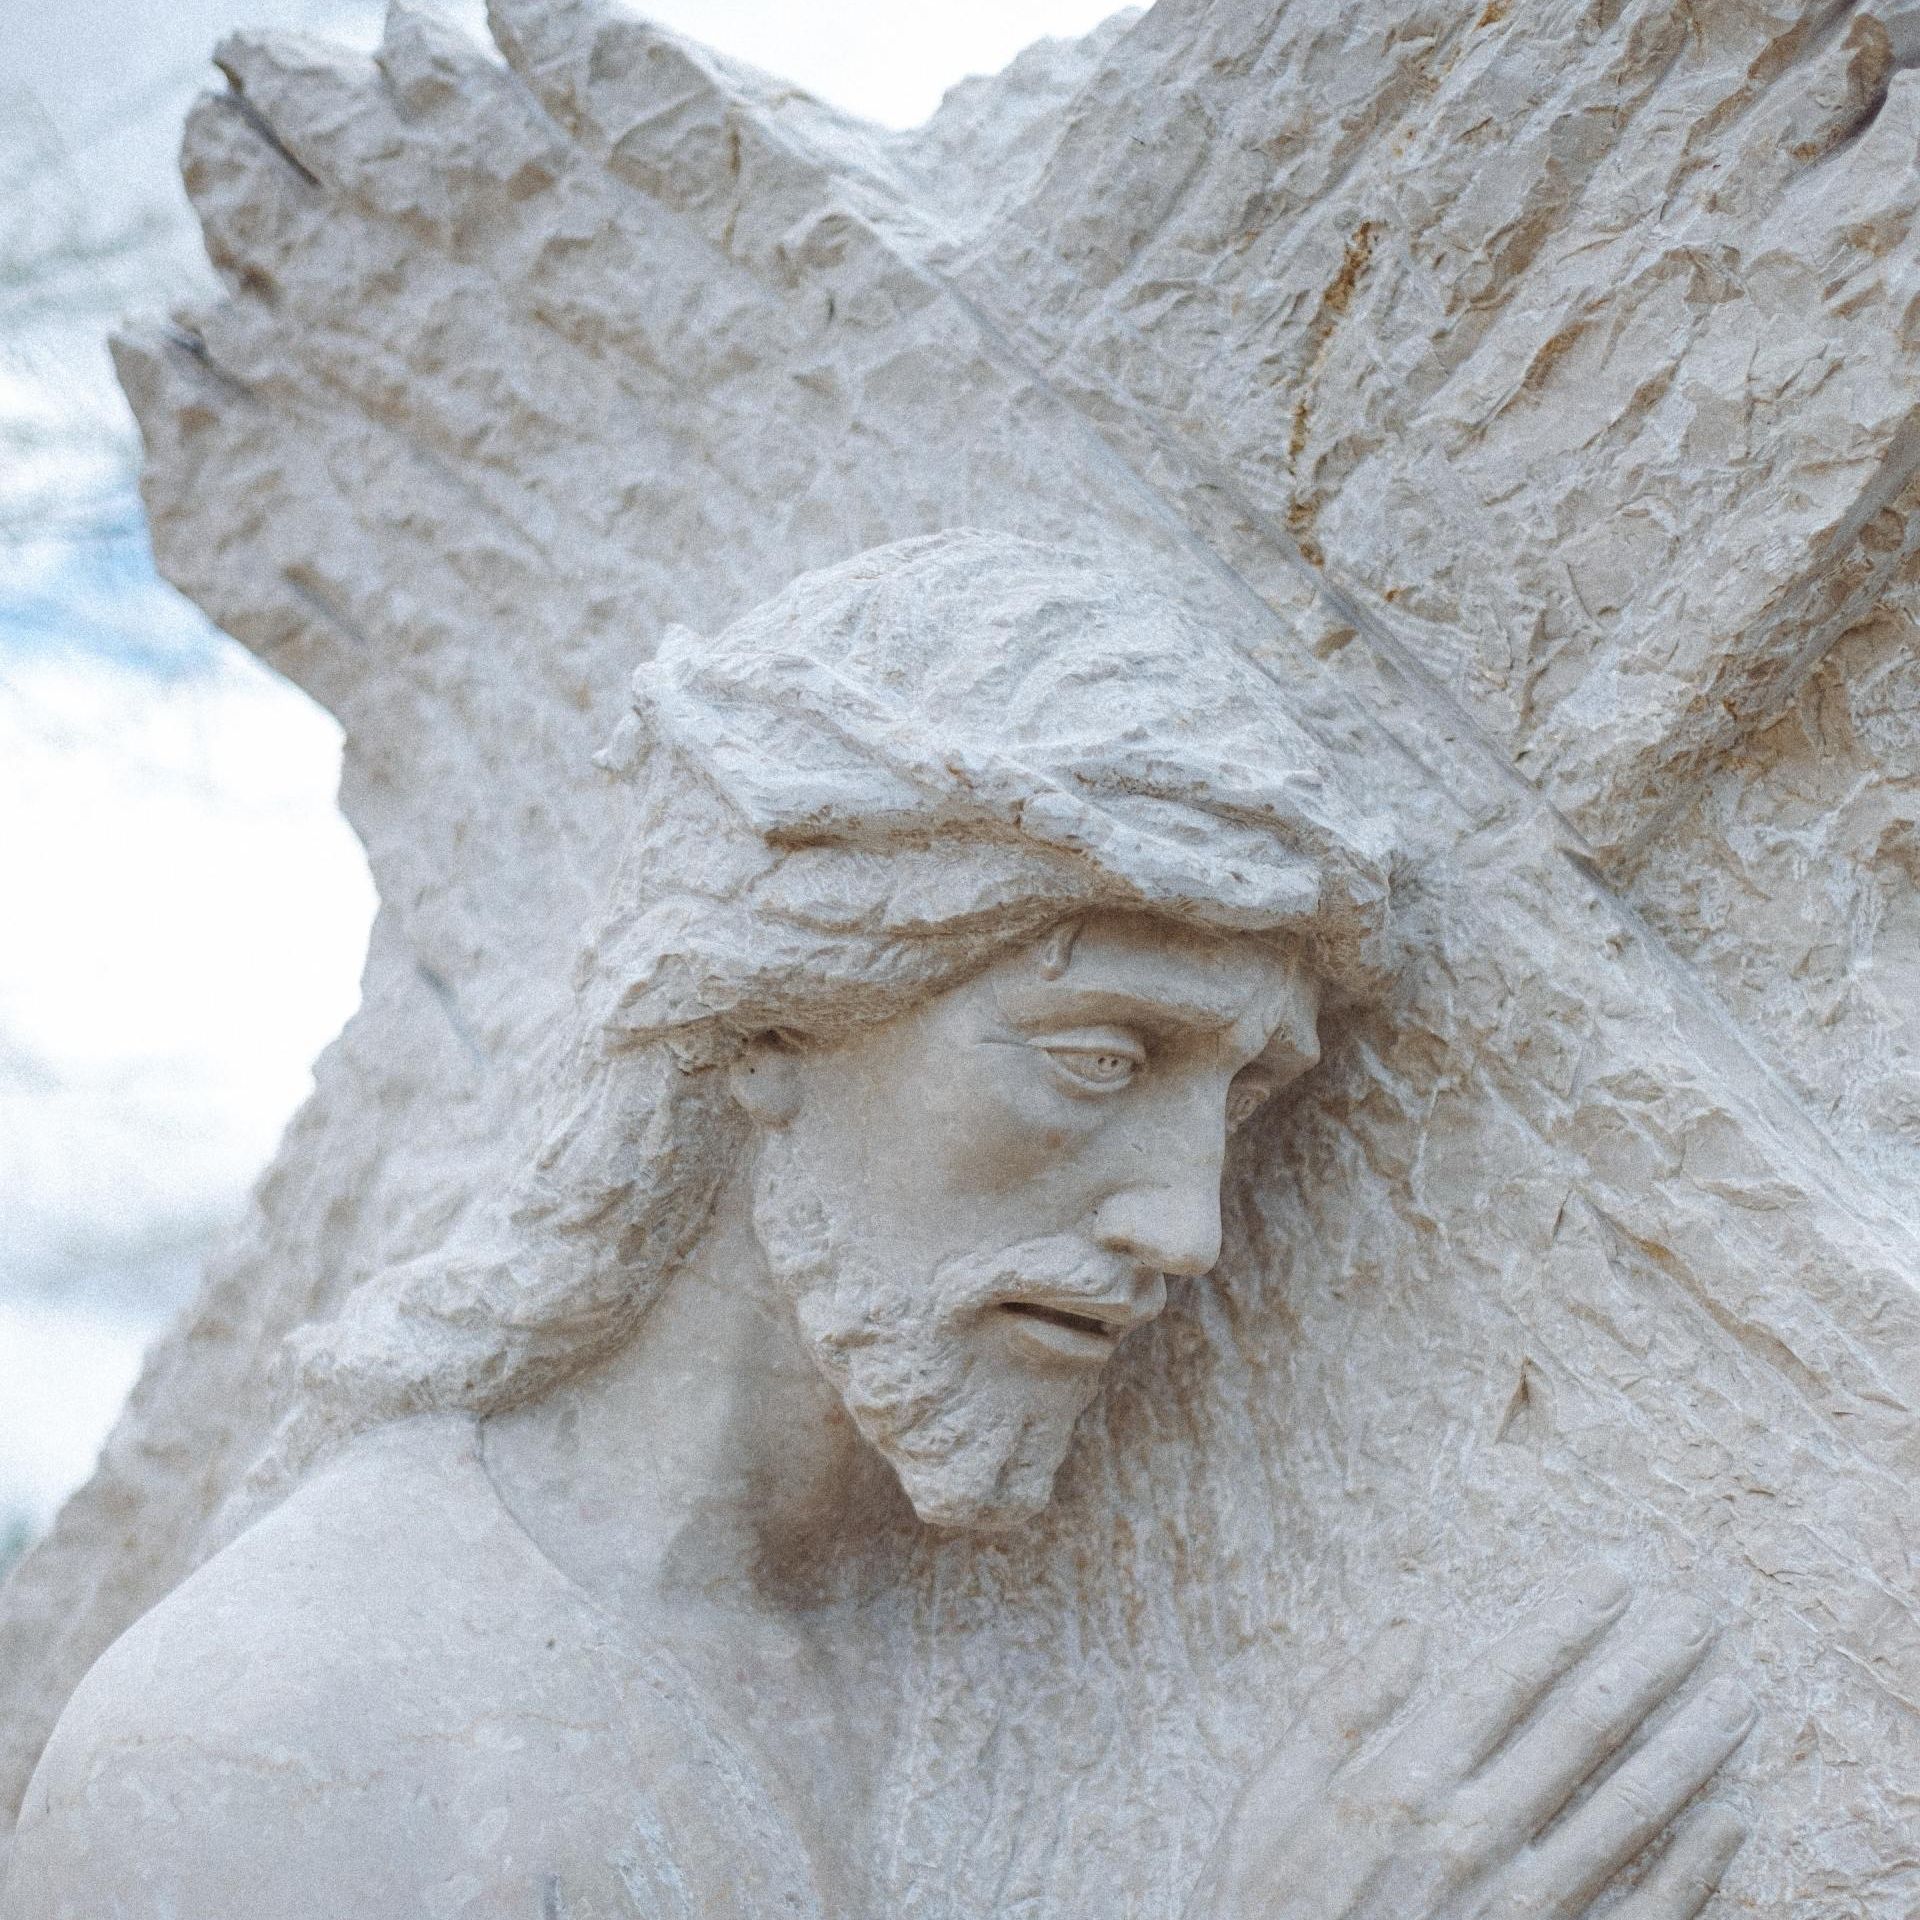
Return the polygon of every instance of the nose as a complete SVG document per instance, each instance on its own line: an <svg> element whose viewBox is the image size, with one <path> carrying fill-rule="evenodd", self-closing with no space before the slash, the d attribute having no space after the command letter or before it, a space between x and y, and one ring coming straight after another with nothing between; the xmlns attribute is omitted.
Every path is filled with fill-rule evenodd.
<svg viewBox="0 0 1920 1920"><path fill-rule="evenodd" d="M1094 1238L1103 1246L1161 1274L1194 1277L1208 1273L1218 1261L1221 1246L1220 1165L1216 1158L1209 1167L1182 1169L1183 1178L1145 1182L1107 1196L1095 1211Z"/></svg>
<svg viewBox="0 0 1920 1920"><path fill-rule="evenodd" d="M1212 1072L1170 1077L1159 1100L1142 1103L1129 1118L1133 1122L1109 1137L1114 1156L1107 1164L1113 1183L1095 1207L1092 1236L1105 1248L1165 1276L1197 1277L1212 1271L1221 1251L1221 1188L1227 1144L1226 1105L1230 1084Z"/></svg>

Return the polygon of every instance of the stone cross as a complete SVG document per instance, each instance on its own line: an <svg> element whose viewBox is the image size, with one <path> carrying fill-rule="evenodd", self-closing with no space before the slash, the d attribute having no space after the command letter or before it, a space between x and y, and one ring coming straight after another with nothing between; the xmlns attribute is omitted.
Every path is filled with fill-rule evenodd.
<svg viewBox="0 0 1920 1920"><path fill-rule="evenodd" d="M1392 952L1321 1016L1324 1059L1234 1136L1222 1253L1174 1283L1081 1418L1050 1506L1012 1531L922 1529L875 1652L898 1683L856 1846L873 1910L903 1917L1172 1915L1234 1875L1228 1811L1304 1706L1360 1714L1338 1662L1370 1644L1377 1678L1416 1621L1453 1673L1572 1572L1705 1601L1724 1631L1690 1669L1699 1701L1727 1676L1760 1716L1713 1789L1747 1820L1721 1907L1906 1920L1920 1770L1920 669L1914 648L1920 45L1906 14L1870 4L1171 0L965 85L923 130L885 135L595 0L493 0L493 50L396 6L371 58L292 36L236 36L194 112L184 168L226 296L119 342L162 570L265 662L308 689L346 733L344 804L382 898L359 1011L318 1071L246 1224L152 1361L94 1479L0 1599L0 1806L11 1812L76 1684L115 1638L267 1510L276 1434L302 1410L287 1339L464 1241L539 1144L529 1091L569 1084L577 954L622 862L607 747L636 669L698 650L799 579L889 545L966 527L1144 581L1285 694L1285 725L1391 831ZM637 1912L673 1913L671 1846L636 1833L624 1878Z"/></svg>

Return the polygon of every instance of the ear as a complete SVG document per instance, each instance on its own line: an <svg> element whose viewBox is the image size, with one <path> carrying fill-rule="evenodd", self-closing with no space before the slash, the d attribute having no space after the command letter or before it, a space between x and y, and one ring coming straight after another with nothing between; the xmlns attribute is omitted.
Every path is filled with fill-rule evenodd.
<svg viewBox="0 0 1920 1920"><path fill-rule="evenodd" d="M795 1043L788 1035L770 1032L755 1036L729 1068L729 1087L736 1101L758 1125L769 1128L785 1126L800 1108L800 1064Z"/></svg>

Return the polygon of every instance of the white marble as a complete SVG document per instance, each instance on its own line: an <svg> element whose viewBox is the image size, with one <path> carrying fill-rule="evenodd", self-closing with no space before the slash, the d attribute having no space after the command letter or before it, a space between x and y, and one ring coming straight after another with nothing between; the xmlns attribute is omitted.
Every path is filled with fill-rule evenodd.
<svg viewBox="0 0 1920 1920"><path fill-rule="evenodd" d="M343 1320L305 1337L302 1409L280 1444L305 1484L120 1640L69 1704L25 1796L4 1909L10 1920L122 1910L386 1915L535 1912L868 1913L885 1905L873 1819L913 1682L881 1624L913 1597L920 1528L1007 1530L1039 1515L1110 1359L1221 1258L1221 1184L1232 1135L1318 1062L1321 998L1380 988L1391 849L1288 714L1285 687L1147 582L1008 536L963 533L905 542L805 579L710 642L677 630L635 681L635 710L605 762L634 789L622 872L573 983L581 1010L531 1172L462 1244L367 1283ZM1404 1704L1423 1674L1417 1636L1398 1626L1333 1681L1251 1781L1188 1911L1203 1916L1433 1914L1463 1895L1489 1916L1581 1912L1686 1806L1752 1726L1752 1697L1727 1680L1692 1692L1577 1809L1568 1801L1692 1677L1714 1634L1703 1607L1657 1611L1610 1640L1629 1587L1603 1573L1541 1612L1366 1757L1353 1751ZM1695 1913L1743 1831L1718 1811L1692 1818L1637 1897L1650 1920Z"/></svg>
<svg viewBox="0 0 1920 1920"><path fill-rule="evenodd" d="M1916 965L1903 699L1913 421L1911 92L1900 20L1787 5L1434 10L1178 0L958 94L929 130L885 136L591 0L495 0L496 58L404 7L376 58L243 35L188 130L186 172L228 297L122 341L162 565L220 621L342 718L347 806L382 895L363 998L240 1235L149 1370L102 1467L0 1605L0 1758L22 1805L6 1914L130 1911L873 1914L923 1920L1777 1913L1815 1920L1908 1920L1920 1667L1910 1492L1920 1461L1920 1260L1900 983Z"/></svg>

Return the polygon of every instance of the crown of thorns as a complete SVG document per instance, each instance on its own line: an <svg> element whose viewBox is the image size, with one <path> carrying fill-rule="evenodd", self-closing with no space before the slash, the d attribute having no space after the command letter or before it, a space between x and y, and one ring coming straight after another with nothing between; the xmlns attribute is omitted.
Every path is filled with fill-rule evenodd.
<svg viewBox="0 0 1920 1920"><path fill-rule="evenodd" d="M1077 911L1142 908L1220 931L1294 938L1326 977L1353 984L1377 974L1388 899L1389 835L1338 789L1324 751L1289 713L1287 692L1231 638L1205 627L1165 592L1084 558L1004 535L963 531L895 544L810 576L711 639L674 627L634 680L634 707L606 763L680 784L647 811L638 866L648 903L622 934L623 1024L633 1033L752 1021L799 988L823 941L862 941L893 952L1035 931Z"/></svg>

